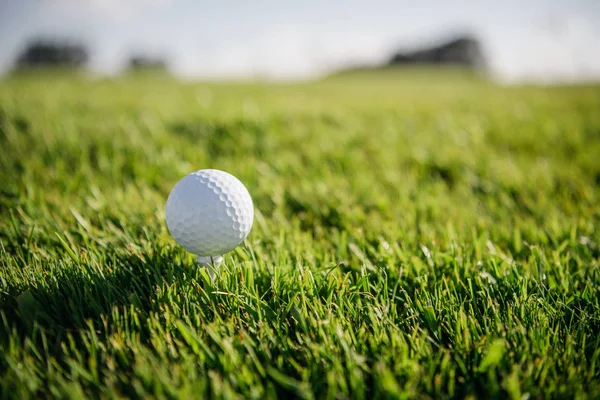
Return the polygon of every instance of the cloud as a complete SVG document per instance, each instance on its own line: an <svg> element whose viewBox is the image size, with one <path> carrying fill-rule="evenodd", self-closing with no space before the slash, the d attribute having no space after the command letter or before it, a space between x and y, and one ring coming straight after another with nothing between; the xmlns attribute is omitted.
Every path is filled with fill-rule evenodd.
<svg viewBox="0 0 600 400"><path fill-rule="evenodd" d="M59 8L63 11L73 13L85 13L100 14L104 17L119 21L126 21L132 18L141 12L148 10L155 9L167 6L171 4L174 0L83 0L48 0L44 3L46 7Z"/></svg>
<svg viewBox="0 0 600 400"><path fill-rule="evenodd" d="M539 24L537 30L527 31L517 31L515 36L524 38L523 40L507 41L505 37L498 37L496 41L491 43L493 46L492 59L498 79L507 82L519 82L523 81L542 82L562 82L600 79L600 53L593 51L600 41L600 33L590 16L571 13L572 14L555 15Z"/></svg>
<svg viewBox="0 0 600 400"><path fill-rule="evenodd" d="M220 77L218 78L257 76L275 79L301 79L314 77L332 71L349 64L354 65L372 64L383 61L389 52L385 38L358 31L354 32L331 30L311 30L299 24L289 23L276 23L244 36L243 42L236 36L214 38L213 45L209 43L202 43L196 52L180 52L175 69L184 76Z"/></svg>

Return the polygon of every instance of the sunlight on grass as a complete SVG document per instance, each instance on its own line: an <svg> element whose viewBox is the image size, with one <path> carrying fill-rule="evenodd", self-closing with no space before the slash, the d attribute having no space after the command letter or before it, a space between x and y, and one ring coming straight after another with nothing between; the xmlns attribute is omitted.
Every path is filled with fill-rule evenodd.
<svg viewBox="0 0 600 400"><path fill-rule="evenodd" d="M259 398L292 395L304 398L445 397L592 397L600 391L600 294L600 232L600 91L597 87L505 88L453 73L446 84L417 75L399 76L386 73L379 77L344 76L306 84L184 84L164 78L132 77L110 80L65 77L17 76L0 82L0 379L3 397L54 396L202 397ZM168 191L185 174L201 168L217 168L234 174L248 187L256 207L255 225L244 245L225 256L221 275L214 283L169 236L163 216Z"/></svg>

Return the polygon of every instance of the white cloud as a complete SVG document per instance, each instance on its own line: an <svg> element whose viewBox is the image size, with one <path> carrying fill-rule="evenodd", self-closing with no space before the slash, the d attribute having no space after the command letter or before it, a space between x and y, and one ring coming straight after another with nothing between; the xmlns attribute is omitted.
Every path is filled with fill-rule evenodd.
<svg viewBox="0 0 600 400"><path fill-rule="evenodd" d="M568 14L570 15L554 16L540 25L538 30L523 36L523 40L519 40L511 44L498 37L493 46L492 59L498 78L507 82L531 81L542 82L561 82L600 79L600 53L595 50L600 40L600 30L596 29L590 18L583 15Z"/></svg>
<svg viewBox="0 0 600 400"><path fill-rule="evenodd" d="M389 52L387 41L382 37L361 32L315 31L296 24L275 24L246 37L242 41L237 38L218 41L219 45L209 49L201 49L196 53L188 53L178 59L177 72L187 76L220 77L218 78L257 76L275 79L300 79L313 77L349 65L375 64L384 60Z"/></svg>
<svg viewBox="0 0 600 400"><path fill-rule="evenodd" d="M103 16L112 19L120 21L126 21L133 17L138 13L145 10L163 7L171 4L173 0L85 0L81 1L75 0L48 0L45 4L46 7L58 7L67 12L77 13L86 12L95 14L99 13Z"/></svg>

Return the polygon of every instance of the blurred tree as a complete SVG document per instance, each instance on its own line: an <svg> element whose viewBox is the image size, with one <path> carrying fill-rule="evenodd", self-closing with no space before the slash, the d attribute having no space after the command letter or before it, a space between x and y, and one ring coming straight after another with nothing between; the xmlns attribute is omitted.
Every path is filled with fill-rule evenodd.
<svg viewBox="0 0 600 400"><path fill-rule="evenodd" d="M168 70L168 66L167 61L163 59L158 57L153 57L141 55L134 55L129 59L128 66L129 71L150 71L165 72Z"/></svg>
<svg viewBox="0 0 600 400"><path fill-rule="evenodd" d="M75 68L85 66L89 60L88 52L82 44L63 41L57 41L42 39L37 39L28 43L18 57L16 63L16 68L31 67L44 67L49 66Z"/></svg>
<svg viewBox="0 0 600 400"><path fill-rule="evenodd" d="M455 65L467 67L475 69L481 69L485 68L486 64L481 45L476 38L468 36L463 36L444 42L439 45L421 49L416 51L404 53L400 52L393 55L387 65L394 66L411 64L448 65Z"/></svg>

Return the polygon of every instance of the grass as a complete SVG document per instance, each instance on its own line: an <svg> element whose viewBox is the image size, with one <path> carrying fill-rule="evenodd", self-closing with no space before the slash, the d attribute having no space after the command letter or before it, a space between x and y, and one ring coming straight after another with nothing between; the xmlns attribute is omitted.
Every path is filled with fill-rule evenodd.
<svg viewBox="0 0 600 400"><path fill-rule="evenodd" d="M291 395L302 398L594 398L600 391L600 158L600 86L557 87L501 87L467 76L428 79L427 74L399 75L387 72L384 76L353 74L305 84L190 84L155 76L92 81L83 77L26 75L7 78L0 83L0 397L264 398ZM221 168L241 178L253 196L257 213L252 231L244 245L225 256L222 273L214 283L168 235L163 210L169 190L183 175L200 168Z"/></svg>

